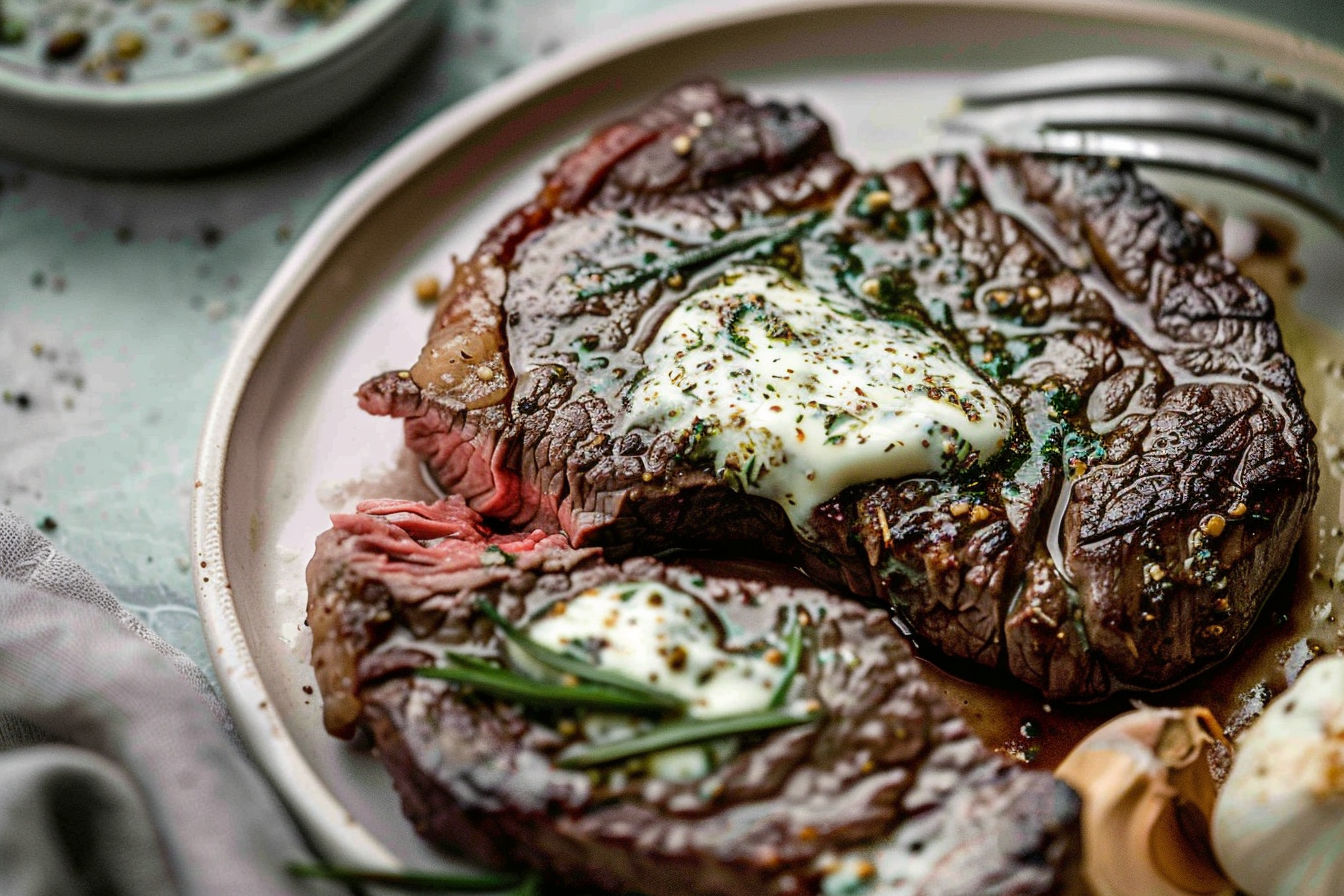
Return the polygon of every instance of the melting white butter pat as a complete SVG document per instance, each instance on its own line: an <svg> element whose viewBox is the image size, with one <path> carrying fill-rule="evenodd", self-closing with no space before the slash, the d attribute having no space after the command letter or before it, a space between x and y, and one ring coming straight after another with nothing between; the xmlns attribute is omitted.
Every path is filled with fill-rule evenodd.
<svg viewBox="0 0 1344 896"><path fill-rule="evenodd" d="M783 664L762 654L724 649L721 628L702 603L684 592L651 581L603 585L554 604L526 627L530 638L554 650L570 653L633 680L649 684L686 701L688 717L711 718L767 709L784 673ZM649 755L649 773L665 780L683 781L699 779L735 751L735 738L660 751ZM605 713L589 713L581 722L585 737L594 744L630 737L649 726L649 721ZM546 673L518 649L511 648L510 661L536 674Z"/></svg>
<svg viewBox="0 0 1344 896"><path fill-rule="evenodd" d="M555 603L526 629L532 639L554 650L571 653L592 663L686 700L688 716L710 718L766 709L784 671L780 665L754 653L724 649L721 629L702 603L687 593L653 582L608 584L587 590L571 599ZM509 659L522 663L526 656L515 650Z"/></svg>
<svg viewBox="0 0 1344 896"><path fill-rule="evenodd" d="M781 503L796 528L805 532L812 510L847 487L869 481L944 471L974 455L982 461L998 451L1011 432L1012 414L1009 404L937 334L867 316L858 307L841 305L775 269L752 267L732 270L717 284L686 297L665 318L643 355L648 370L629 392L630 426L659 430L684 429L691 433L690 457L712 458L720 475L745 490Z"/></svg>

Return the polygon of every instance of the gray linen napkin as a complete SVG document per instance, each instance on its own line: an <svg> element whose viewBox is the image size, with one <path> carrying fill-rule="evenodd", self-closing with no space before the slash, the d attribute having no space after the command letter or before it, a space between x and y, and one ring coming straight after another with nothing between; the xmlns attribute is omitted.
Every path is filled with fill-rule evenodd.
<svg viewBox="0 0 1344 896"><path fill-rule="evenodd" d="M292 881L283 869L287 861L312 861L289 815L239 747L227 714L199 667L155 635L83 569L9 509L0 507L0 896L105 896L225 896L348 892L330 883Z"/></svg>

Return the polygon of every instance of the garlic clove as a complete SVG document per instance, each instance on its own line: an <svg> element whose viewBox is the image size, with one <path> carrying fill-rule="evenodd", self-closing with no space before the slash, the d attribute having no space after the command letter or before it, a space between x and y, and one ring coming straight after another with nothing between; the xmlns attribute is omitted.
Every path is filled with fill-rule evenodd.
<svg viewBox="0 0 1344 896"><path fill-rule="evenodd" d="M1208 745L1223 741L1221 727L1205 708L1163 709L1145 707L1116 717L1083 740L1056 769L1056 776L1072 786L1082 799L1083 872L1095 896L1221 896L1232 893L1232 887L1218 867L1209 847L1208 824L1216 793L1207 754Z"/></svg>
<svg viewBox="0 0 1344 896"><path fill-rule="evenodd" d="M1337 896L1344 893L1344 656L1326 656L1312 661L1288 690L1271 702L1265 712L1238 740L1236 756L1215 805L1212 834L1214 850L1231 878L1251 896Z"/></svg>

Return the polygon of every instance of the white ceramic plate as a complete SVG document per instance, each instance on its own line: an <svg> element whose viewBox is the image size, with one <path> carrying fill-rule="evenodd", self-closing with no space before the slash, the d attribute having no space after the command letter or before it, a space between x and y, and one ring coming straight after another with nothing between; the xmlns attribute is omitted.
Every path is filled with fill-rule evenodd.
<svg viewBox="0 0 1344 896"><path fill-rule="evenodd" d="M838 145L851 158L880 165L933 147L933 125L969 72L1087 54L1156 52L1268 65L1344 94L1344 57L1267 28L1170 6L1042 0L708 5L649 20L638 29L524 70L427 122L346 186L304 235L255 306L225 369L203 436L193 517L200 611L224 692L251 749L322 851L331 858L361 864L442 864L403 820L387 777L375 761L326 736L307 656L302 570L329 512L350 508L357 499L416 491L415 470L403 462L399 424L361 414L351 396L362 379L415 358L431 314L413 298L412 282L424 273L449 274L452 255L467 255L488 226L531 194L560 147L681 79L709 73L765 96L807 100L833 124ZM1299 303L1328 314L1344 256L1339 238L1308 219L1298 219L1302 262L1310 274ZM1249 195L1231 187L1195 184L1233 207ZM1254 198L1254 203L1291 215L1281 204Z"/></svg>
<svg viewBox="0 0 1344 896"><path fill-rule="evenodd" d="M0 150L41 164L117 174L177 171L219 166L252 157L316 130L370 95L438 25L438 0L361 0L333 22L282 42L250 66L221 66L207 70L115 84L61 78L49 79L12 64L0 64Z"/></svg>

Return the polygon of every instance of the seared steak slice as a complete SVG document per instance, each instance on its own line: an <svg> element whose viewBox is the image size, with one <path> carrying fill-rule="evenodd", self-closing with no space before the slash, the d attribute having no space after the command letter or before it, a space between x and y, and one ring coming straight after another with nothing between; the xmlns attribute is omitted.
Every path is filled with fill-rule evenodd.
<svg viewBox="0 0 1344 896"><path fill-rule="evenodd" d="M1208 229L1122 165L1014 156L934 159L861 176L832 152L825 126L804 108L750 103L711 82L678 88L562 160L535 200L505 219L455 272L417 364L366 382L359 397L367 411L405 418L405 437L446 490L508 527L562 530L578 546L601 545L614 557L675 546L761 554L797 561L820 581L893 606L922 645L1013 674L1053 698L1095 699L1118 689L1153 690L1172 685L1228 655L1288 563L1316 491L1313 429L1265 294L1221 256ZM783 506L741 487L753 471L705 457L699 418L651 422L630 407L662 321L705 289L763 268L822 296L845 316L928 334L984 379L981 405L1006 407L1012 433L999 451L980 450L948 428L948 462L926 474L882 477L852 485L811 511L797 535Z"/></svg>
<svg viewBox="0 0 1344 896"><path fill-rule="evenodd" d="M818 590L728 578L643 557L611 565L592 549L571 549L552 537L494 535L458 499L428 505L377 501L334 519L334 528L320 537L309 575L313 653L331 732L348 737L359 726L370 730L416 829L428 839L498 868L535 867L560 886L663 896L817 893L850 882L867 882L875 894L1038 894L1075 892L1078 854L1076 798L1065 785L986 750L925 680L906 643L884 614ZM670 689L678 675L694 677L695 706L715 700L763 701L780 689L782 706L820 711L806 724L578 770L556 765L575 748L633 721L602 711L526 708L511 699L412 673L417 668L445 663L445 647L506 668L525 669L506 637L477 605L483 599L538 639L543 627L572 624L567 649L603 657L622 650ZM784 674L794 624L801 635L795 676ZM706 619L696 636L682 619Z"/></svg>

